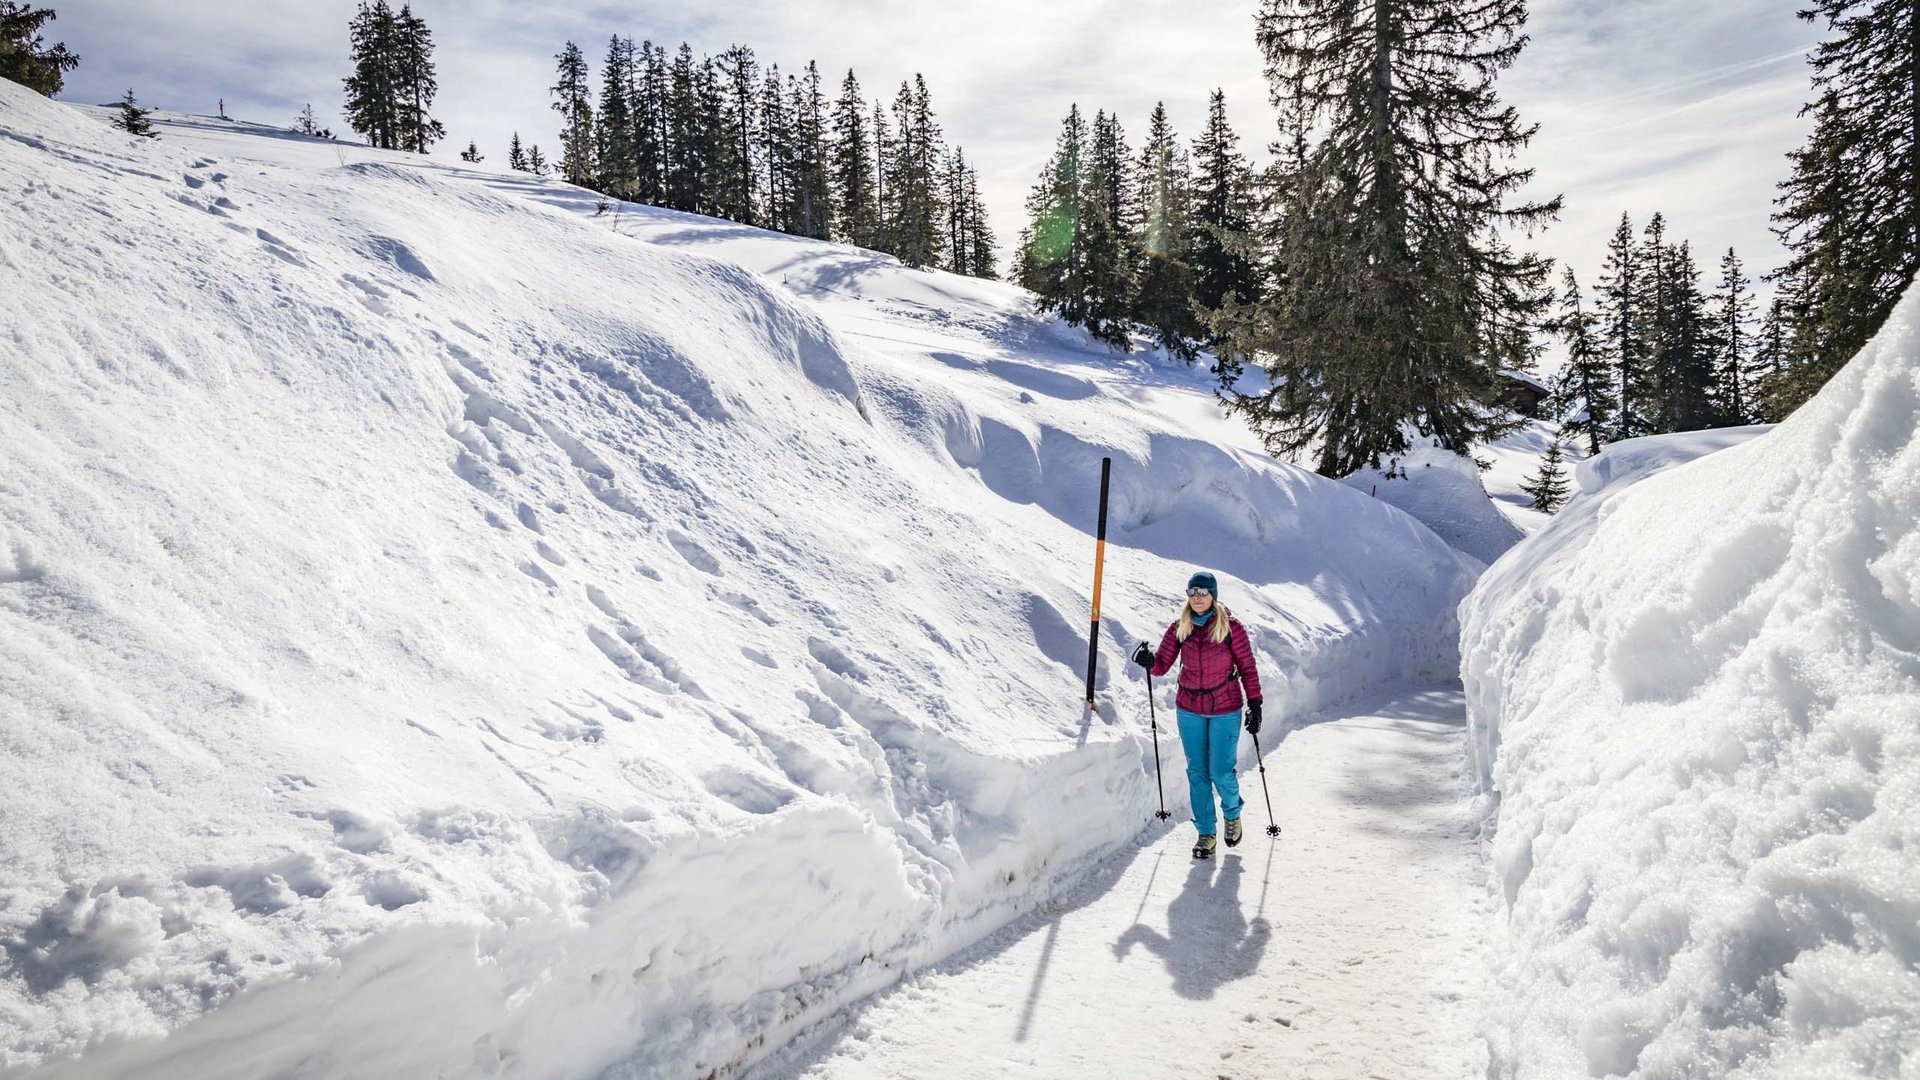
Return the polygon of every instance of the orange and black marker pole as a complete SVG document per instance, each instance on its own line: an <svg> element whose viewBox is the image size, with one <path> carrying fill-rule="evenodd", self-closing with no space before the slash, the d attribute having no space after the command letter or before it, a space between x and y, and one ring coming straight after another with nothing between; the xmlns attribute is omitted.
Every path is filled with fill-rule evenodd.
<svg viewBox="0 0 1920 1080"><path fill-rule="evenodd" d="M1103 457L1101 468L1096 550L1092 596L1092 608L1086 683L1086 702L1089 709L1095 706L1094 694L1098 641L1100 629L1100 607L1107 520L1111 457Z"/></svg>

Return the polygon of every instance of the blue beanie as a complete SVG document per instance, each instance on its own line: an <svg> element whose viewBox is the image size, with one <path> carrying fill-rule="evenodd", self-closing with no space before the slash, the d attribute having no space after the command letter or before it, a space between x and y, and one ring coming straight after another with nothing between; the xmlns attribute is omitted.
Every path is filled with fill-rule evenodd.
<svg viewBox="0 0 1920 1080"><path fill-rule="evenodd" d="M1198 571L1191 576L1187 584L1188 590L1199 586L1207 589L1210 595L1217 601L1219 597L1217 582L1214 575L1210 572Z"/></svg>

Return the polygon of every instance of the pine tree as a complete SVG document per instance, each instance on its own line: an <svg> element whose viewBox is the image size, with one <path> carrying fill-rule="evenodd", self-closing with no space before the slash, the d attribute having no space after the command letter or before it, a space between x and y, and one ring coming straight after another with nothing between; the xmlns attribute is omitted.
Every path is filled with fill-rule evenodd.
<svg viewBox="0 0 1920 1080"><path fill-rule="evenodd" d="M370 4L362 0L350 25L350 55L355 71L344 82L347 98L344 112L350 129L365 138L369 145L381 149L395 149L400 146L401 120L398 110L400 86L398 21L386 0L375 0Z"/></svg>
<svg viewBox="0 0 1920 1080"><path fill-rule="evenodd" d="M469 145L460 155L462 161L469 163L481 163L484 159L483 155L478 151L476 143L470 140Z"/></svg>
<svg viewBox="0 0 1920 1080"><path fill-rule="evenodd" d="M976 171L969 165L966 170L965 183L966 212L964 216L964 227L969 254L969 265L965 272L970 276L991 280L999 279L996 263L997 242L990 226L984 201L980 193Z"/></svg>
<svg viewBox="0 0 1920 1080"><path fill-rule="evenodd" d="M1822 22L1833 35L1815 47L1810 59L1815 100L1801 111L1815 120L1806 144L1789 154L1793 175L1780 185L1774 229L1789 252L1788 262L1771 278L1795 282L1791 350L1805 361L1790 368L1791 378L1774 386L1779 406L1790 410L1815 392L1858 351L1881 326L1900 295L1920 271L1920 3L1913 0L1813 0L1798 16L1810 22Z"/></svg>
<svg viewBox="0 0 1920 1080"><path fill-rule="evenodd" d="M1624 212L1609 242L1599 289L1599 309L1604 345L1603 353L1613 364L1617 385L1613 398L1617 411L1613 439L1629 439L1649 432L1641 406L1646 395L1646 349L1644 320L1638 304L1642 289L1638 250L1633 243L1633 230L1628 216Z"/></svg>
<svg viewBox="0 0 1920 1080"><path fill-rule="evenodd" d="M1608 361L1601 338L1599 318L1583 309L1580 289L1572 267L1564 270L1561 313L1551 326L1567 346L1567 362L1562 371L1556 394L1558 411L1571 417L1561 426L1565 434L1586 436L1589 455L1599 454L1603 440L1613 435L1613 415L1616 409L1613 384L1614 368Z"/></svg>
<svg viewBox="0 0 1920 1080"><path fill-rule="evenodd" d="M634 129L631 139L634 173L634 199L652 205L666 205L665 169L667 158L668 61L663 47L655 47L650 40L640 44L630 107L630 114Z"/></svg>
<svg viewBox="0 0 1920 1080"><path fill-rule="evenodd" d="M716 216L748 224L765 224L756 206L755 140L765 136L758 107L762 88L759 68L751 48L735 43L716 59L724 95L720 112L707 118L717 128L716 155L711 164L711 199Z"/></svg>
<svg viewBox="0 0 1920 1080"><path fill-rule="evenodd" d="M1135 275L1137 284L1132 317L1150 330L1156 344L1165 352L1191 363L1198 357L1195 342L1203 332L1194 311L1194 278L1188 261L1191 249L1191 182L1188 161L1172 130L1163 103L1157 103L1149 120L1149 131L1138 168L1140 217L1134 246L1140 260Z"/></svg>
<svg viewBox="0 0 1920 1080"><path fill-rule="evenodd" d="M1642 271L1638 278L1639 292L1634 302L1642 314L1644 358L1638 406L1648 433L1664 433L1676 430L1672 425L1671 403L1675 390L1672 351L1674 335L1673 312L1670 294L1673 284L1670 261L1670 249L1665 240L1665 222L1663 213L1655 212L1644 229L1635 257Z"/></svg>
<svg viewBox="0 0 1920 1080"><path fill-rule="evenodd" d="M917 74L910 83L903 81L893 104L897 144L887 158L886 186L892 207L883 228L888 250L909 267L937 266L942 253L943 240L938 185L939 164L944 152L941 132L931 110L930 97L923 77Z"/></svg>
<svg viewBox="0 0 1920 1080"><path fill-rule="evenodd" d="M698 125L696 131L698 157L702 164L699 182L700 199L695 211L708 216L724 217L721 184L724 158L728 155L727 132L715 119L721 116L727 107L727 88L720 69L712 57L703 57L695 82Z"/></svg>
<svg viewBox="0 0 1920 1080"><path fill-rule="evenodd" d="M536 176L544 177L548 175L549 169L548 163L537 143L533 144L528 150L526 162L527 166L527 171Z"/></svg>
<svg viewBox="0 0 1920 1080"><path fill-rule="evenodd" d="M51 97L63 90L65 74L79 66L79 57L71 53L63 42L49 47L45 44L41 31L46 23L58 18L51 8L34 8L14 0L0 0L0 77L19 83L45 96Z"/></svg>
<svg viewBox="0 0 1920 1080"><path fill-rule="evenodd" d="M873 249L894 254L891 223L894 212L890 182L895 145L884 107L876 98L872 106L871 123L874 151L874 169L873 184L875 215Z"/></svg>
<svg viewBox="0 0 1920 1080"><path fill-rule="evenodd" d="M1689 243L1681 242L1664 262L1668 283L1666 291L1670 308L1667 317L1668 338L1663 348L1664 431L1689 431L1724 425L1725 420L1715 401L1716 384L1714 362L1717 349L1712 325L1706 310L1706 299L1699 286L1699 271L1691 254Z"/></svg>
<svg viewBox="0 0 1920 1080"><path fill-rule="evenodd" d="M134 93L130 88L118 106L119 112L112 122L114 126L134 136L149 138L158 138L158 133L152 129L151 123L147 118L151 111L137 106Z"/></svg>
<svg viewBox="0 0 1920 1080"><path fill-rule="evenodd" d="M761 92L761 109L758 126L760 142L760 166L764 181L765 226L776 230L792 232L795 172L792 120L788 106L789 95L783 92L783 81L777 65L770 65Z"/></svg>
<svg viewBox="0 0 1920 1080"><path fill-rule="evenodd" d="M665 123L667 133L664 184L665 206L678 210L697 211L702 207L702 188L706 170L705 133L712 125L703 121L701 68L695 64L691 47L682 42L671 66Z"/></svg>
<svg viewBox="0 0 1920 1080"><path fill-rule="evenodd" d="M1057 313L1070 324L1083 325L1087 316L1086 261L1080 215L1083 209L1082 187L1086 152L1086 127L1076 103L1063 121L1056 148L1027 201L1029 224L1016 259L1016 281L1036 295L1040 311Z"/></svg>
<svg viewBox="0 0 1920 1080"><path fill-rule="evenodd" d="M510 140L507 163L509 168L515 171L527 172L531 170L530 162L523 148L518 132L514 130Z"/></svg>
<svg viewBox="0 0 1920 1080"><path fill-rule="evenodd" d="M1130 348L1130 325L1128 320L1134 305L1133 196L1130 155L1116 117L1098 109L1092 128L1084 177L1080 190L1081 207L1078 215L1085 261L1086 328L1093 337L1123 352Z"/></svg>
<svg viewBox="0 0 1920 1080"><path fill-rule="evenodd" d="M854 72L849 68L833 110L833 140L829 152L834 205L837 211L834 223L834 235L844 242L867 248L877 247L877 212L873 179L874 169L865 116L865 100Z"/></svg>
<svg viewBox="0 0 1920 1080"><path fill-rule="evenodd" d="M431 117L429 111L437 91L437 80L432 58L433 47L430 32L423 19L413 14L409 6L404 3L393 24L395 114L396 119L395 144L397 149L426 154L433 143L445 137L444 125Z"/></svg>
<svg viewBox="0 0 1920 1080"><path fill-rule="evenodd" d="M592 106L589 101L590 85L588 69L583 53L575 43L568 41L556 59L558 63L558 81L549 91L558 99L550 106L563 116L561 174L568 183L589 186L594 178Z"/></svg>
<svg viewBox="0 0 1920 1080"><path fill-rule="evenodd" d="M1564 468L1560 437L1556 436L1551 442L1535 476L1519 484L1521 491L1530 496L1529 506L1535 510L1552 514L1563 506L1568 496L1569 484Z"/></svg>
<svg viewBox="0 0 1920 1080"><path fill-rule="evenodd" d="M1286 292L1261 300L1256 317L1232 320L1227 352L1257 359L1269 375L1267 390L1229 398L1273 453L1286 456L1313 449L1319 472L1341 476L1407 449L1412 429L1459 453L1507 429L1515 422L1498 407L1502 370L1529 364L1530 333L1551 300L1545 259L1510 253L1500 235L1540 225L1557 213L1560 201L1512 203L1532 173L1508 164L1534 133L1496 96L1493 80L1525 46L1523 4L1474 0L1376 0L1362 22L1348 0L1264 0L1256 30L1275 98L1295 102L1315 137L1307 153L1307 167L1276 227ZM1198 154L1204 200L1210 176L1206 155Z"/></svg>
<svg viewBox="0 0 1920 1080"><path fill-rule="evenodd" d="M1733 249L1729 247L1721 262L1721 278L1713 299L1711 315L1717 352L1714 362L1717 386L1717 405L1727 422L1735 424L1753 423L1756 415L1752 389L1748 382L1753 344L1748 328L1752 320L1753 298L1741 262Z"/></svg>
<svg viewBox="0 0 1920 1080"><path fill-rule="evenodd" d="M831 235L833 218L833 196L826 137L826 107L818 65L809 60L802 76L794 82L789 110L792 126L792 231L798 235L825 240Z"/></svg>
<svg viewBox="0 0 1920 1080"><path fill-rule="evenodd" d="M602 86L598 113L596 117L596 152L599 190L620 199L632 199L635 195L637 169L634 150L635 127L632 112L635 59L635 47L631 39L612 35L602 73Z"/></svg>
<svg viewBox="0 0 1920 1080"><path fill-rule="evenodd" d="M1234 238L1246 235L1251 227L1251 178L1248 165L1238 150L1238 138L1226 118L1223 90L1215 89L1211 95L1207 123L1193 150L1195 174L1190 259L1195 279L1194 300L1201 308L1212 312L1233 300L1248 305L1260 297L1255 269Z"/></svg>

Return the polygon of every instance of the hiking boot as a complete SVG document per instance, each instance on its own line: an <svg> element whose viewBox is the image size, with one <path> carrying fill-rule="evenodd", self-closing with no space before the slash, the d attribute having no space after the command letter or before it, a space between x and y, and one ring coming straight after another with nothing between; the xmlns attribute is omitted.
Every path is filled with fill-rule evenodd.
<svg viewBox="0 0 1920 1080"><path fill-rule="evenodd" d="M1240 817L1226 819L1224 840L1228 847L1235 847L1242 839L1242 827Z"/></svg>
<svg viewBox="0 0 1920 1080"><path fill-rule="evenodd" d="M1199 836L1192 852L1194 859L1206 859L1211 857L1215 850L1215 837L1211 834L1204 834Z"/></svg>

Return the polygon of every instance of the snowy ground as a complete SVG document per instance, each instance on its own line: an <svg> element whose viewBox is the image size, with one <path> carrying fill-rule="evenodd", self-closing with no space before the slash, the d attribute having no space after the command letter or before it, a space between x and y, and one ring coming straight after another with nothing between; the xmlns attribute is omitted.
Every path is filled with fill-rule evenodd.
<svg viewBox="0 0 1920 1080"><path fill-rule="evenodd" d="M1176 1077L1425 1080L1482 1076L1486 1065L1477 1027L1484 994L1482 863L1463 752L1464 714L1458 689L1438 688L1377 698L1308 718L1268 752L1269 776L1283 837L1269 841L1255 772L1243 776L1249 837L1212 862L1190 859L1191 826L1159 828L1073 893L972 950L811 1033L752 1075L758 1080L969 1080L976 1077Z"/></svg>
<svg viewBox="0 0 1920 1080"><path fill-rule="evenodd" d="M1457 663L1455 610L1479 566L1386 502L1265 457L1220 412L1199 372L1112 354L1033 312L1018 288L902 268L883 256L636 207L596 216L594 196L562 184L197 117L162 116L156 142L110 131L102 117L0 83L0 599L0 1075L163 1078L692 1075L738 1068L800 1027L1020 918L1137 834L1152 801L1151 748L1126 648L1163 628L1189 571L1208 565L1255 636L1273 728L1376 686L1449 675ZM1096 482L1103 455L1115 462L1097 712L1081 709Z"/></svg>

